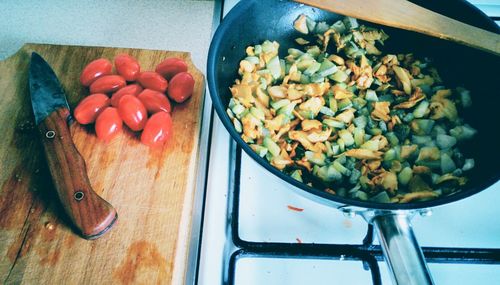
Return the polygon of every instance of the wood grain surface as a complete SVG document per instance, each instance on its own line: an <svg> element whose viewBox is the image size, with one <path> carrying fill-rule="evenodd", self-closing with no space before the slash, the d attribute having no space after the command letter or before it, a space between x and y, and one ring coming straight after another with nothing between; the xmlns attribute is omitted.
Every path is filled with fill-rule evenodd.
<svg viewBox="0 0 500 285"><path fill-rule="evenodd" d="M192 208L196 177L199 137L205 83L203 76L193 65L188 53L133 49L27 44L13 56L0 63L0 133L2 138L0 152L0 283L13 284L165 284L182 282L186 267ZM28 86L28 68L31 51L39 53L53 68L65 90L70 107L74 108L79 100L89 92L78 81L81 69L89 62L100 57L111 59L116 55L125 52L137 58L144 70L154 70L155 65L167 57L179 57L185 59L196 81L193 97L183 104L173 106L173 138L162 149L150 149L140 143L138 134L127 130L109 143L104 143L96 139L93 128L72 124L70 128L71 134L77 148L86 162L88 173L93 189L116 208L119 218L113 228L99 239L90 241L81 238L75 234L57 198L34 122Z"/></svg>
<svg viewBox="0 0 500 285"><path fill-rule="evenodd" d="M424 8L405 0L300 0L295 1L339 14L379 24L398 28L417 32L439 38L455 42L500 56L500 35L498 34L474 27Z"/></svg>

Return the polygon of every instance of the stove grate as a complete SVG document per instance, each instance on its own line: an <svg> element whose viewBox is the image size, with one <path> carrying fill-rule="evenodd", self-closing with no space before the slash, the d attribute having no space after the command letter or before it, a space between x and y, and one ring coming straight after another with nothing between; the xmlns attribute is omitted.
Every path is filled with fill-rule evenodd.
<svg viewBox="0 0 500 285"><path fill-rule="evenodd" d="M370 224L361 244L326 244L304 243L264 242L247 241L241 238L239 232L239 207L242 149L234 146L231 155L233 159L232 168L232 176L229 196L230 206L230 234L233 244L236 248L230 256L226 274L228 283L233 285L236 272L236 264L240 258L252 257L257 258L285 258L308 259L355 260L363 262L363 268L371 273L373 285L382 284L378 261L383 261L383 254L380 246L374 244L374 229ZM422 250L428 263L500 264L500 249L494 248L470 248L448 247L423 247Z"/></svg>

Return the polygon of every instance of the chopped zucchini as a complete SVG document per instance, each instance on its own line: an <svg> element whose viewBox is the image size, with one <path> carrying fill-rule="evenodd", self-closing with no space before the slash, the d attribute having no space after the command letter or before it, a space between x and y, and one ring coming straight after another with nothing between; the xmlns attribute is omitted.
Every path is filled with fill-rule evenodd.
<svg viewBox="0 0 500 285"><path fill-rule="evenodd" d="M326 155L323 153L314 152L310 151L306 151L305 153L305 157L306 157L308 161L317 165L321 166L325 165Z"/></svg>
<svg viewBox="0 0 500 285"><path fill-rule="evenodd" d="M472 169L473 167L474 169L475 163L474 159L465 159L465 162L462 168L463 171L467 171Z"/></svg>
<svg viewBox="0 0 500 285"><path fill-rule="evenodd" d="M406 167L402 169L398 175L398 182L402 185L407 185L413 176L413 172L411 168L410 167Z"/></svg>
<svg viewBox="0 0 500 285"><path fill-rule="evenodd" d="M342 129L345 128L345 123L343 122L332 119L324 119L322 123L330 127L338 129Z"/></svg>
<svg viewBox="0 0 500 285"><path fill-rule="evenodd" d="M274 157L279 156L280 152L280 147L269 137L264 137L263 142L263 144Z"/></svg>
<svg viewBox="0 0 500 285"><path fill-rule="evenodd" d="M446 135L444 134L440 134L436 136L436 143L439 148L444 149L452 148L457 143L457 139L455 137Z"/></svg>
<svg viewBox="0 0 500 285"><path fill-rule="evenodd" d="M270 104L273 109L277 110L290 104L291 102L290 100L286 99L282 99L280 100L271 102Z"/></svg>
<svg viewBox="0 0 500 285"><path fill-rule="evenodd" d="M345 71L339 70L333 73L333 74L329 76L330 79L335 81L338 82L344 82L348 79L348 75Z"/></svg>
<svg viewBox="0 0 500 285"><path fill-rule="evenodd" d="M351 132L350 132L347 130L343 129L338 132L340 137L343 141L346 147L350 146L354 144L354 138Z"/></svg>
<svg viewBox="0 0 500 285"><path fill-rule="evenodd" d="M371 201L379 203L389 203L390 201L389 195L388 195L386 191L382 191L369 199Z"/></svg>
<svg viewBox="0 0 500 285"><path fill-rule="evenodd" d="M267 64L266 65L266 69L268 69L275 80L280 78L282 73L280 61L278 56L274 56L276 57L271 58Z"/></svg>
<svg viewBox="0 0 500 285"><path fill-rule="evenodd" d="M470 139L475 135L477 131L471 127L467 125L462 125L464 126L458 126L450 130L450 134L458 140L465 140Z"/></svg>
<svg viewBox="0 0 500 285"><path fill-rule="evenodd" d="M253 144L249 146L261 157L263 157L267 154L268 150L267 148L259 145Z"/></svg>
<svg viewBox="0 0 500 285"><path fill-rule="evenodd" d="M456 166L454 162L448 154L444 153L442 153L441 156L441 168L442 174L450 173L456 169Z"/></svg>
<svg viewBox="0 0 500 285"><path fill-rule="evenodd" d="M337 71L338 70L337 66L330 61L326 59L325 58L321 64L319 69L317 73L319 76L324 77L331 75Z"/></svg>
<svg viewBox="0 0 500 285"><path fill-rule="evenodd" d="M303 181L301 173L301 170L297 170L293 171L290 175L291 177L300 182L304 182Z"/></svg>
<svg viewBox="0 0 500 285"><path fill-rule="evenodd" d="M367 101L376 102L378 101L378 98L375 91L370 89L369 88L366 92L365 98Z"/></svg>

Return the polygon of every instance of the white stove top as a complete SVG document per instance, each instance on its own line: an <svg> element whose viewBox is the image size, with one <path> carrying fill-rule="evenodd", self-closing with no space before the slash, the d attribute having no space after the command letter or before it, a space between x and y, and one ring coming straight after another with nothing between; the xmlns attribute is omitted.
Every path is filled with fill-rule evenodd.
<svg viewBox="0 0 500 285"><path fill-rule="evenodd" d="M338 210L312 201L290 190L291 186L268 172L245 154L237 150L219 119L214 114L211 149L198 276L199 284L310 284L370 284L380 275L381 284L391 284L387 268L384 262L371 260L371 269L360 260L353 260L349 253L335 257L330 257L316 250L300 250L313 244L361 245L368 231L368 224L360 217L346 217ZM500 223L494 221L500 214L500 209L497 205L500 200L500 181L488 189L467 199L433 209L432 215L426 217L416 216L412 221L420 246L424 247L481 249L500 248ZM500 284L500 264L454 263L428 263L436 284ZM500 1L471 1L491 16L500 16ZM238 1L224 1L224 15ZM233 199L241 201L236 208L233 213ZM236 222L236 226L231 227L231 222Z"/></svg>
<svg viewBox="0 0 500 285"><path fill-rule="evenodd" d="M360 217L348 218L336 209L314 202L291 191L290 186L266 171L243 153L241 161L240 199L245 202L239 205L239 238L250 242L338 244L361 244L367 233L368 224ZM412 221L420 245L424 247L494 248L500 248L500 223L496 223L492 217L500 215L500 210L497 206L500 196L500 182L482 192L467 199L433 209L432 215L425 217L416 216ZM364 270L362 262L355 261L328 260L323 257L308 259L257 257L243 254L236 263L235 284L306 284L307 280L315 284L370 284L372 276L369 271ZM430 263L429 266L436 284L492 284L500 282L500 265L468 264L449 263L445 264ZM379 262L383 284L390 284L390 279L384 262ZM300 212L287 206L304 209Z"/></svg>
<svg viewBox="0 0 500 285"><path fill-rule="evenodd" d="M263 242L281 242L296 243L298 239L303 243L350 244L360 244L367 232L367 223L360 217L348 218L335 208L320 204L295 193L290 186L266 171L244 153L241 164L240 200L246 202L240 203L239 218L239 233L241 238L248 241ZM495 222L492 218L500 214L498 203L500 199L500 182L481 193L460 201L433 209L431 217L423 217L417 216L412 220L420 246L457 247L500 248L500 223ZM287 208L289 206L299 208L301 212Z"/></svg>

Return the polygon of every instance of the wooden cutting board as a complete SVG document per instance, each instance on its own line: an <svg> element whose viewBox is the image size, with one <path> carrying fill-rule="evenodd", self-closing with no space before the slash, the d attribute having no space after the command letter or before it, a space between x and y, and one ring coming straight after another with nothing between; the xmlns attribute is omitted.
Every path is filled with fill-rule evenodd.
<svg viewBox="0 0 500 285"><path fill-rule="evenodd" d="M204 76L192 64L189 53L164 51L116 48L27 44L13 56L0 63L0 173L0 283L13 284L147 284L182 283L186 268L199 150L199 138L204 91ZM112 60L118 53L127 53L138 59L143 70L154 70L156 64L169 57L185 58L196 81L193 97L183 104L174 106L173 117L173 138L161 149L150 149L140 143L138 134L127 130L108 144L97 140L92 127L83 127L75 123L71 127L72 138L86 162L89 177L94 190L115 207L118 213L118 220L112 229L99 239L90 241L85 240L74 234L58 200L50 178L40 140L32 126L33 118L28 85L28 69L31 51L39 53L53 68L65 90L71 109L89 92L79 84L79 75L84 66L92 60L102 57Z"/></svg>

